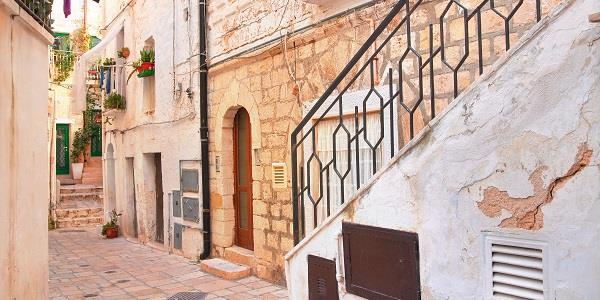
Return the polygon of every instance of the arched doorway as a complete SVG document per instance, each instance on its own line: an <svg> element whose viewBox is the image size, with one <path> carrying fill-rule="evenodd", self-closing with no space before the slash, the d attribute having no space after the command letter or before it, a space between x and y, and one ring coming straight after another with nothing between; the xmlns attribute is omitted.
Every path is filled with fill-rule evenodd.
<svg viewBox="0 0 600 300"><path fill-rule="evenodd" d="M107 150L105 155L106 169L106 181L105 185L106 189L105 194L105 202L104 207L106 212L109 212L116 208L116 201L115 168L114 148L112 143L107 145Z"/></svg>
<svg viewBox="0 0 600 300"><path fill-rule="evenodd" d="M235 243L239 246L248 249L253 250L254 246L253 239L253 209L252 180L251 131L250 117L248 113L244 108L240 108L237 112L234 121L233 136L234 158L234 191L235 227Z"/></svg>

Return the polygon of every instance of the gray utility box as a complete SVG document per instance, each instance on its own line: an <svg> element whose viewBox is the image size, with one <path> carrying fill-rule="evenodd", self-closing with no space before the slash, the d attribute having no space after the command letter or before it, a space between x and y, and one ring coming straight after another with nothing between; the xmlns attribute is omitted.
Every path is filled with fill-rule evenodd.
<svg viewBox="0 0 600 300"><path fill-rule="evenodd" d="M182 235L183 227L182 225L178 223L174 223L174 248L177 249L182 249Z"/></svg>
<svg viewBox="0 0 600 300"><path fill-rule="evenodd" d="M181 217L182 213L181 196L181 192L177 190L173 190L172 192L173 210L173 216L176 217Z"/></svg>
<svg viewBox="0 0 600 300"><path fill-rule="evenodd" d="M187 221L191 221L197 223L199 223L199 198L183 197L182 200L183 215L183 219Z"/></svg>
<svg viewBox="0 0 600 300"><path fill-rule="evenodd" d="M199 178L198 169L182 169L181 172L181 191L185 193L187 192L191 193L195 193L199 192Z"/></svg>

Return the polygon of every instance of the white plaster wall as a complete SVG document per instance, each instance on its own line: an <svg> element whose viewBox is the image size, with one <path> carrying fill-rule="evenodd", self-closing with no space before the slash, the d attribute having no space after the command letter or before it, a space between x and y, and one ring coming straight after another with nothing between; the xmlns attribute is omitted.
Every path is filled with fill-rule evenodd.
<svg viewBox="0 0 600 300"><path fill-rule="evenodd" d="M47 222L49 198L49 174L47 121L48 105L48 46L52 41L52 36L38 24L12 0L0 0L0 141L0 221L0 299L46 299L48 292L48 279Z"/></svg>
<svg viewBox="0 0 600 300"><path fill-rule="evenodd" d="M600 26L587 22L587 15L600 10L600 2L593 0L574 0L559 14L560 8L543 21L517 46L486 75L465 92L390 164L376 175L371 183L363 188L355 199L346 204L343 212L328 219L323 227L305 239L287 255L286 273L289 292L293 299L308 298L306 256L312 254L328 258L337 258L336 236L341 230L341 220L419 233L421 283L424 299L480 299L490 297L485 285L483 241L485 233L494 232L548 242L549 252L546 271L549 275L548 299L600 299L600 255L595 246L600 238L600 119ZM477 205L487 187L496 187L514 197L526 197L533 194L533 187L528 178L537 167L546 166L542 178L545 187L557 178L563 176L575 162L579 149L584 145L593 151L589 164L569 179L555 193L552 202L543 206L543 227L539 230L507 229L497 225L511 214L505 210L497 217L486 217ZM357 298L346 294L343 299Z"/></svg>
<svg viewBox="0 0 600 300"><path fill-rule="evenodd" d="M161 153L162 171L164 229L164 247L168 249L170 228L174 218L169 218L171 204L169 192L180 189L179 165L181 160L200 160L200 149L198 104L198 57L193 55L197 52L197 2L178 0L173 1L153 0L131 2L131 6L125 6L125 2L104 2L105 25L108 32L121 20L125 20L124 37L124 46L131 50L130 62L139 58L139 51L143 49L146 40L153 37L156 57L155 92L156 102L154 112L150 114L144 112L143 105L144 94L143 81L134 75L127 84L125 93L127 109L123 112L111 112L104 115L112 118L111 124L104 124L104 141L105 147L112 143L114 148L115 170L115 193L117 210L124 213L120 222L126 226L125 235L133 238L132 225L133 212L132 195L126 180L126 158L134 157L135 194L137 203L138 237L141 242L151 242L154 238L154 207L153 166L146 162L144 154ZM202 243L196 242L194 247L188 247L183 255L195 258L202 249ZM116 40L105 52L106 56L116 57ZM200 224L186 224L199 233ZM192 92L192 97L188 98L185 90L189 88ZM186 19L184 13L187 9L192 14ZM132 67L126 67L126 76L131 72Z"/></svg>

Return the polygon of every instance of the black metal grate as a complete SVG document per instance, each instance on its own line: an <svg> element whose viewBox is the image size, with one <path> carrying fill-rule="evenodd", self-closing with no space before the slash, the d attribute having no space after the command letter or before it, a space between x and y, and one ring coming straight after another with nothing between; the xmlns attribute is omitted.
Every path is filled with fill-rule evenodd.
<svg viewBox="0 0 600 300"><path fill-rule="evenodd" d="M51 15L53 0L16 0L17 3L25 10L42 26L47 30L52 33L51 27L53 22L50 15Z"/></svg>
<svg viewBox="0 0 600 300"><path fill-rule="evenodd" d="M512 20L520 8L531 15L531 23L539 22L542 13L540 0L528 0L528 5L523 5L525 0L500 1L496 0L483 0L474 9L469 9L456 0L448 0L435 24L421 25L421 30L413 24L423 17L418 9L429 1L421 0L410 1L400 0L393 8L310 110L291 134L293 215L294 221L294 241L296 245L311 230L340 206L388 161L452 100L465 88L465 81L469 84L484 71L485 66L491 64L489 57L484 56L483 41L488 42L490 34L485 31L492 17L497 23L493 38L500 41L496 47L508 50L516 34ZM451 24L459 29L458 39L450 40ZM317 143L328 143L333 147L326 152L318 149ZM335 128L323 134L318 127L333 121L329 128ZM438 75L445 75L449 83L445 86L439 83ZM467 66L469 75L465 80L460 77ZM409 64L411 71L411 77L404 73ZM375 120L367 121L367 115L376 116ZM364 91L363 95L355 96L357 91Z"/></svg>
<svg viewBox="0 0 600 300"><path fill-rule="evenodd" d="M168 300L203 300L206 298L207 294L202 292L180 292L168 298Z"/></svg>

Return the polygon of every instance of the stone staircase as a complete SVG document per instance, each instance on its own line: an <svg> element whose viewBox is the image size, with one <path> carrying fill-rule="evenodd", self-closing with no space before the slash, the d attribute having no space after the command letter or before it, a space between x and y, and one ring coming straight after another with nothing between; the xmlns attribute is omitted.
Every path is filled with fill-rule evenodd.
<svg viewBox="0 0 600 300"><path fill-rule="evenodd" d="M250 276L255 273L256 265L256 260L253 251L239 247L235 246L225 249L223 258L215 258L202 261L200 265L202 270L203 271L216 276L229 280L235 280Z"/></svg>
<svg viewBox="0 0 600 300"><path fill-rule="evenodd" d="M57 224L59 228L76 227L94 226L103 224L104 220L103 211L103 190L101 186L87 185L63 185L60 189L60 200L56 210Z"/></svg>
<svg viewBox="0 0 600 300"><path fill-rule="evenodd" d="M82 184L87 185L91 185L102 186L103 182L102 165L102 157L91 157L85 162L82 177Z"/></svg>

